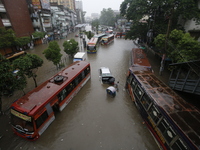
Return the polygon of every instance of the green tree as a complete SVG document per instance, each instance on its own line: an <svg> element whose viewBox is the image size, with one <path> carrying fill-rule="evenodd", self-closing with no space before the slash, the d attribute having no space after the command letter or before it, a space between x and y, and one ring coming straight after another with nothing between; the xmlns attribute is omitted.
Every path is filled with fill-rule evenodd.
<svg viewBox="0 0 200 150"><path fill-rule="evenodd" d="M110 26L114 26L115 24L115 17L114 12L111 8L105 9L105 8L101 11L101 15L99 20L100 24Z"/></svg>
<svg viewBox="0 0 200 150"><path fill-rule="evenodd" d="M125 18L129 20L133 20L134 24L136 22L140 22L143 17L148 16L147 23L149 28L148 30L152 29L155 37L159 34L163 34L167 33L167 38L171 30L176 29L183 30L183 27L178 23L181 19L181 21L185 21L189 19L196 18L198 22L199 21L200 15L197 2L196 0L175 0L177 1L171 0L163 0L165 1L155 0L146 1L140 0L124 0L121 5L120 8L121 15L125 17ZM126 38L131 38L132 36L133 35L128 35L130 36ZM134 32L131 33L134 34ZM190 10L192 11L187 11Z"/></svg>
<svg viewBox="0 0 200 150"><path fill-rule="evenodd" d="M90 31L84 33L86 34L88 39L90 39L95 35Z"/></svg>
<svg viewBox="0 0 200 150"><path fill-rule="evenodd" d="M96 19L91 22L92 28L92 30L96 30L96 33L98 33L99 24L99 20L97 19Z"/></svg>
<svg viewBox="0 0 200 150"><path fill-rule="evenodd" d="M26 54L25 56L21 57L18 58L14 60L12 64L13 64L14 69L18 69L19 71L19 77L23 76L21 75L25 75L29 78L31 78L32 77L34 81L35 85L36 88L37 86L37 84L36 79L37 75L36 73L38 69L38 67L41 67L43 63L43 60L38 56L34 54Z"/></svg>
<svg viewBox="0 0 200 150"><path fill-rule="evenodd" d="M49 41L49 45L48 48L44 50L43 54L45 54L46 59L53 62L53 63L56 67L60 66L60 63L62 55L60 52L61 52L61 50L57 42L58 41L51 41L50 43Z"/></svg>
<svg viewBox="0 0 200 150"><path fill-rule="evenodd" d="M168 57L171 58L174 63L181 62L185 62L199 59L200 51L200 45L198 41L197 41L192 37L191 37L189 33L183 33L183 31L174 29L169 35L167 42L168 45L166 51ZM154 42L156 45L156 47L163 49L163 44L165 44L166 36L166 34L160 34L155 38Z"/></svg>
<svg viewBox="0 0 200 150"><path fill-rule="evenodd" d="M77 42L73 39L72 39L65 41L63 44L64 50L66 53L67 54L71 56L72 56L76 53L77 53L79 48L78 43L79 42Z"/></svg>
<svg viewBox="0 0 200 150"><path fill-rule="evenodd" d="M24 76L23 75L19 78L15 78L17 77L13 75L13 69L11 64L9 60L8 60L3 56L0 53L0 65L1 63L0 68L0 115L2 112L2 96L5 95L13 95L11 94L15 91L14 90L20 89L18 90L23 90L26 85L26 80L24 80Z"/></svg>
<svg viewBox="0 0 200 150"><path fill-rule="evenodd" d="M15 40L16 45L21 47L25 45L26 45L31 42L31 38L29 37L19 37L21 38L16 38L16 42Z"/></svg>
<svg viewBox="0 0 200 150"><path fill-rule="evenodd" d="M40 39L44 37L45 36L45 32L39 32L35 31L37 32L32 33L33 37L36 38L40 38Z"/></svg>
<svg viewBox="0 0 200 150"><path fill-rule="evenodd" d="M0 28L0 42L1 40L0 44L0 48L2 48L2 49L14 46L14 45L16 38L16 37L13 30L10 29L6 30L5 28L1 27Z"/></svg>

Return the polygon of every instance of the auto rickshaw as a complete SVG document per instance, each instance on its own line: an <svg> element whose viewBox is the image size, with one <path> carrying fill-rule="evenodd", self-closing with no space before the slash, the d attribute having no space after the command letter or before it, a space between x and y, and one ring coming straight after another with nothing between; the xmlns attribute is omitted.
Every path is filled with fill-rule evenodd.
<svg viewBox="0 0 200 150"><path fill-rule="evenodd" d="M111 95L109 96L114 97L116 96L116 88L112 86L110 86L106 89L107 95Z"/></svg>

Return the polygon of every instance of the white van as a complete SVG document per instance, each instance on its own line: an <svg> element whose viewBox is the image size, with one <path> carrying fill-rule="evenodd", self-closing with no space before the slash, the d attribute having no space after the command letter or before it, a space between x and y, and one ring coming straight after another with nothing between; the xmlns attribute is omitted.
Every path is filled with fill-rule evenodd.
<svg viewBox="0 0 200 150"><path fill-rule="evenodd" d="M115 78L113 77L109 68L107 67L100 67L99 72L99 76L101 83L109 84L114 85Z"/></svg>
<svg viewBox="0 0 200 150"><path fill-rule="evenodd" d="M78 61L85 61L86 59L86 53L84 52L77 52L74 56L73 62Z"/></svg>

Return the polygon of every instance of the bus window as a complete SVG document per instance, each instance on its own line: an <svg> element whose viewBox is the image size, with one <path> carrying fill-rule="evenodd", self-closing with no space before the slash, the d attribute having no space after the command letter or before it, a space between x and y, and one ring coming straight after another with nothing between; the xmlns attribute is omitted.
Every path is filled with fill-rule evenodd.
<svg viewBox="0 0 200 150"><path fill-rule="evenodd" d="M66 88L67 92L68 95L75 87L75 84L73 80Z"/></svg>
<svg viewBox="0 0 200 150"><path fill-rule="evenodd" d="M134 91L137 84L136 80L134 79L133 78L131 85L131 86L133 90Z"/></svg>
<svg viewBox="0 0 200 150"><path fill-rule="evenodd" d="M150 97L146 94L145 93L141 100L141 102L145 109L147 110L150 104L151 104L151 100Z"/></svg>
<svg viewBox="0 0 200 150"><path fill-rule="evenodd" d="M15 116L12 114L11 116L12 120L11 121L12 125L13 125L18 128L23 132L23 131L26 132L33 132L34 131L33 124L33 123L26 120L24 120Z"/></svg>
<svg viewBox="0 0 200 150"><path fill-rule="evenodd" d="M85 74L85 77L89 72L90 74L90 67L89 67L84 70Z"/></svg>
<svg viewBox="0 0 200 150"><path fill-rule="evenodd" d="M176 134L172 128L166 120L164 117L158 125L158 127L163 135L167 142L170 143L176 135Z"/></svg>
<svg viewBox="0 0 200 150"><path fill-rule="evenodd" d="M174 142L172 146L172 149L175 150L188 150L187 146L185 145L183 141L179 138L179 139Z"/></svg>
<svg viewBox="0 0 200 150"><path fill-rule="evenodd" d="M135 93L138 99L140 99L143 93L143 92L140 86L138 85L136 88Z"/></svg>
<svg viewBox="0 0 200 150"><path fill-rule="evenodd" d="M82 81L83 77L82 79L82 74L79 74L77 78L76 79L78 83L78 84Z"/></svg>
<svg viewBox="0 0 200 150"><path fill-rule="evenodd" d="M83 70L81 73L82 79L86 78L85 77L85 74Z"/></svg>
<svg viewBox="0 0 200 150"><path fill-rule="evenodd" d="M151 117L154 121L156 123L156 125L161 117L161 114L160 113L154 105L151 107L150 108L149 113Z"/></svg>
<svg viewBox="0 0 200 150"><path fill-rule="evenodd" d="M44 122L45 122L48 117L48 114L46 110L41 116L36 119L36 125L38 129Z"/></svg>
<svg viewBox="0 0 200 150"><path fill-rule="evenodd" d="M64 89L59 93L58 97L60 101L65 100L63 99L67 96L67 92L66 89Z"/></svg>
<svg viewBox="0 0 200 150"><path fill-rule="evenodd" d="M129 76L127 78L127 82L130 84L133 78L133 77L130 73Z"/></svg>

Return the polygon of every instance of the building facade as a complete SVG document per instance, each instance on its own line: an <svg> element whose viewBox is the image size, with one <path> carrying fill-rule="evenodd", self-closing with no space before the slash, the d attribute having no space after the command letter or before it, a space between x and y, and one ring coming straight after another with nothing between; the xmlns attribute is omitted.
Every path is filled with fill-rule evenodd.
<svg viewBox="0 0 200 150"><path fill-rule="evenodd" d="M8 29L13 29L16 35L16 37L31 36L31 35L34 31L31 20L29 11L28 6L25 0L19 0L15 1L7 0L0 0L0 27L4 27Z"/></svg>

